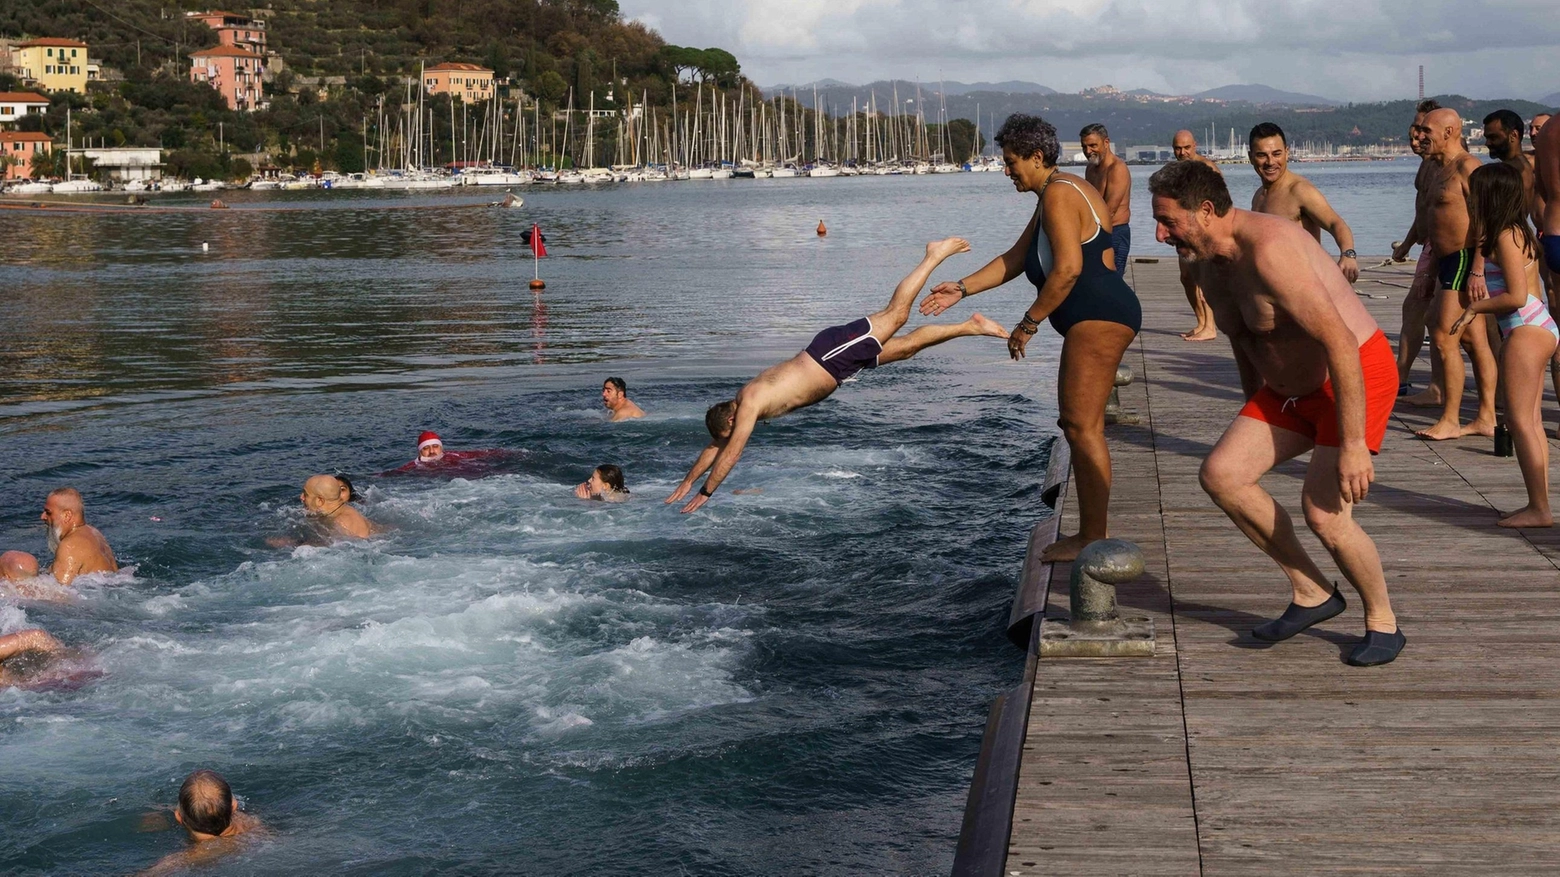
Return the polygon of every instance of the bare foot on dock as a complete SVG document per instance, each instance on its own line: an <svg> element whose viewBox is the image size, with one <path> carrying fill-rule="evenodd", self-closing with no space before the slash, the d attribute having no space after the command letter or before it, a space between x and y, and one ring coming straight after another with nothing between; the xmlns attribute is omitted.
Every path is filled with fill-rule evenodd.
<svg viewBox="0 0 1560 877"><path fill-rule="evenodd" d="M1448 422L1442 420L1423 430L1416 431L1416 436L1424 439L1436 441L1448 440L1460 437L1465 434L1462 427L1457 422Z"/></svg>
<svg viewBox="0 0 1560 877"><path fill-rule="evenodd" d="M1009 337L1009 331L992 320L977 312L972 315L967 322L976 330L978 334L1005 339Z"/></svg>
<svg viewBox="0 0 1560 877"><path fill-rule="evenodd" d="M1397 399L1399 403L1408 405L1412 407L1437 408L1442 407L1443 402L1440 390L1432 385L1419 393Z"/></svg>
<svg viewBox="0 0 1560 877"><path fill-rule="evenodd" d="M1078 534L1058 539L1042 551L1042 562L1069 562L1075 560L1081 551L1094 540L1086 538Z"/></svg>
<svg viewBox="0 0 1560 877"><path fill-rule="evenodd" d="M1498 526L1509 528L1548 528L1553 526L1553 516L1548 510L1535 509L1530 505L1502 518L1497 522Z"/></svg>
<svg viewBox="0 0 1560 877"><path fill-rule="evenodd" d="M1217 339L1217 331L1211 327L1202 329L1195 329L1190 332L1181 334L1180 337L1187 341L1207 341Z"/></svg>
<svg viewBox="0 0 1560 877"><path fill-rule="evenodd" d="M1494 420L1476 420L1461 428L1461 435L1465 436L1472 435L1478 435L1486 437L1494 437Z"/></svg>

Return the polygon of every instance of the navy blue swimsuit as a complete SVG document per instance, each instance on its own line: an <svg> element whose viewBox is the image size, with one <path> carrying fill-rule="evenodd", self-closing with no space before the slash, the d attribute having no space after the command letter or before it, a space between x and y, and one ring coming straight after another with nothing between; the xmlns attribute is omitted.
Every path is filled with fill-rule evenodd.
<svg viewBox="0 0 1560 877"><path fill-rule="evenodd" d="M1089 320L1100 320L1121 323L1136 332L1141 331L1142 313L1138 298L1122 277L1104 263L1103 253L1112 248L1112 236L1105 231L1090 202L1090 211L1098 225L1095 235L1082 244L1083 264L1081 273L1068 295L1048 316L1053 328L1063 336L1077 323ZM1050 242L1041 223L1036 222L1034 243L1026 252L1024 270L1027 277L1039 291L1044 286L1047 270L1052 262ZM1059 179L1060 182L1077 187L1071 180Z"/></svg>

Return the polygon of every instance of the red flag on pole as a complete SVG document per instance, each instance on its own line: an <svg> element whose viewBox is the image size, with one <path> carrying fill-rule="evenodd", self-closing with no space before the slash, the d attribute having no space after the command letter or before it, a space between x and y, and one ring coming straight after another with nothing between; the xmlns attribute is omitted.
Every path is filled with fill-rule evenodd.
<svg viewBox="0 0 1560 877"><path fill-rule="evenodd" d="M540 258L548 256L545 246L545 241L538 224L533 224L533 227L528 235L534 258Z"/></svg>

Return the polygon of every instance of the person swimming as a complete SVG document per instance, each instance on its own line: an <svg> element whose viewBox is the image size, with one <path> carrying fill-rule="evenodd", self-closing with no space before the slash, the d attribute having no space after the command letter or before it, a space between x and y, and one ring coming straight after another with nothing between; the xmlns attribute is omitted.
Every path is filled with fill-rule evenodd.
<svg viewBox="0 0 1560 877"><path fill-rule="evenodd" d="M612 502L623 502L629 498L630 492L626 487L622 468L612 464L604 464L595 469L588 480L577 486L574 491L576 497L583 500L598 500Z"/></svg>
<svg viewBox="0 0 1560 877"><path fill-rule="evenodd" d="M421 474L455 477L479 477L497 471L503 463L523 455L519 452L502 449L485 449L458 451L446 450L440 436L432 430L426 430L418 435L416 458L406 464L381 474L388 475Z"/></svg>
<svg viewBox="0 0 1560 877"><path fill-rule="evenodd" d="M242 849L245 841L265 834L265 828L259 819L242 810L228 782L217 771L200 769L188 775L181 785L174 813L174 820L185 829L192 846L179 852L168 855L141 874L156 875L178 873L197 866L209 864Z"/></svg>

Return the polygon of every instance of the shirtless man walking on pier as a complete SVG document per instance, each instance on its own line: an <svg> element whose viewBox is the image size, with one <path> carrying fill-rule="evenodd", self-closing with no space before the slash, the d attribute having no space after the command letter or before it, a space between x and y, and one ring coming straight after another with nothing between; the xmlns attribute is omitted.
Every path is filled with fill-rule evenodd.
<svg viewBox="0 0 1560 877"><path fill-rule="evenodd" d="M1092 123L1080 130L1081 147L1088 161L1085 178L1101 195L1110 214L1112 247L1117 276L1124 276L1130 253L1131 175L1127 163L1113 152L1107 129L1102 124Z"/></svg>
<svg viewBox="0 0 1560 877"><path fill-rule="evenodd" d="M1469 175L1482 163L1463 147L1461 117L1454 109L1442 108L1426 114L1421 135L1426 141L1426 154L1438 167L1427 193L1427 205L1422 230L1438 260L1438 288L1430 319L1432 339L1441 362L1443 408L1438 422L1416 433L1424 439L1441 440L1472 434L1492 436L1495 424L1496 365L1481 314L1461 334L1453 335L1451 329L1468 305L1467 291L1474 258L1467 201ZM1478 410L1474 420L1464 427L1459 418L1466 377L1460 348L1467 348L1472 361L1478 393Z"/></svg>
<svg viewBox="0 0 1560 877"><path fill-rule="evenodd" d="M1316 240L1292 222L1234 208L1223 177L1193 162L1174 162L1154 174L1149 183L1158 240L1173 245L1181 257L1199 263L1206 295L1220 329L1229 336L1248 401L1204 462L1199 479L1213 500L1259 548L1280 565L1290 582L1294 599L1279 618L1253 628L1254 638L1279 642L1344 611L1347 605L1301 545L1289 515L1259 483L1262 476L1282 462L1312 451L1301 497L1306 522L1365 603L1366 636L1346 658L1351 665L1368 666L1392 662L1406 643L1391 608L1383 569L1375 544L1352 517L1353 505L1364 498L1374 477L1372 454L1380 449L1396 396L1397 371L1389 342Z"/></svg>
<svg viewBox="0 0 1560 877"><path fill-rule="evenodd" d="M1409 133L1410 150L1421 158L1421 164L1416 174L1415 185L1416 196L1414 220L1407 235L1394 248L1391 257L1394 262L1405 262L1409 251L1417 244L1422 246L1410 287L1404 297L1398 354L1400 392L1406 393L1412 367L1423 346L1429 315L1436 291L1435 252L1424 233L1431 193L1437 190L1440 165L1428 157L1428 130L1424 125L1425 115L1441 107L1434 99L1419 102ZM1402 401L1410 406L1439 408L1443 405L1439 355L1431 348L1431 384L1419 394L1403 396Z"/></svg>
<svg viewBox="0 0 1560 877"><path fill-rule="evenodd" d="M1286 136L1280 127L1272 123L1261 123L1251 130L1248 140L1249 158L1262 183L1252 197L1252 211L1283 217L1299 224L1319 243L1322 230L1326 230L1334 239L1341 252L1337 264L1350 284L1357 281L1359 272L1352 231L1345 221L1338 215L1317 188L1305 178L1288 170L1289 155Z"/></svg>
<svg viewBox="0 0 1560 877"><path fill-rule="evenodd" d="M903 337L894 337L908 319L915 297L938 265L952 255L969 251L969 242L955 237L926 244L926 256L896 288L885 309L845 325L828 328L819 333L801 354L767 369L745 385L734 400L718 403L706 412L706 426L712 438L675 491L664 502L668 504L684 499L697 479L709 471L708 479L680 512L691 513L706 503L737 463L758 421L771 419L824 400L860 370L908 359L926 348L960 337L981 335L1006 339L1010 333L978 312L962 323L921 326Z"/></svg>
<svg viewBox="0 0 1560 877"><path fill-rule="evenodd" d="M1177 259L1182 286L1196 318L1196 324L1192 330L1180 335L1186 341L1204 341L1216 339L1217 333L1212 314L1199 286L1195 271L1185 259ZM1223 174L1214 162L1199 153L1195 134L1183 128L1174 135L1172 146L1176 160L1197 161Z"/></svg>

